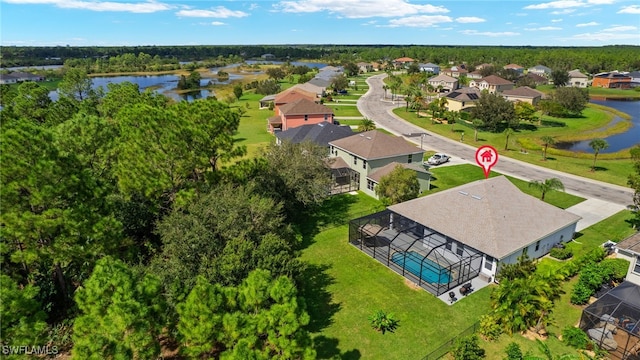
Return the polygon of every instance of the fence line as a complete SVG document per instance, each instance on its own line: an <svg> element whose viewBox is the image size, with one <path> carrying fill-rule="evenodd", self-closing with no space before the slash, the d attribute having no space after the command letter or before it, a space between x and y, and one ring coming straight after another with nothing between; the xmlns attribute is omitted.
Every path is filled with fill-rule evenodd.
<svg viewBox="0 0 640 360"><path fill-rule="evenodd" d="M447 341L421 359L422 360L436 360L441 358L447 354L455 344L458 339L472 334L476 332L479 328L480 323L478 321L468 328L464 330L460 333Z"/></svg>

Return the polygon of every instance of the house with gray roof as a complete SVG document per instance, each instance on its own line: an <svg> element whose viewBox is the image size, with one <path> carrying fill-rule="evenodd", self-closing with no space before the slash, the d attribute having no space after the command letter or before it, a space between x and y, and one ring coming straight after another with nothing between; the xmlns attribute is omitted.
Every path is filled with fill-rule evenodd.
<svg viewBox="0 0 640 360"><path fill-rule="evenodd" d="M531 88L527 86L523 86L518 88L502 91L501 95L506 99L513 102L526 102L530 104L535 106L543 97L543 93L537 90Z"/></svg>
<svg viewBox="0 0 640 360"><path fill-rule="evenodd" d="M419 64L420 71L426 72L430 72L434 74L434 75L438 75L439 74L441 69L439 65L431 63L421 64L423 63Z"/></svg>
<svg viewBox="0 0 640 360"><path fill-rule="evenodd" d="M616 244L615 246L617 257L628 260L630 263L626 278L626 280L640 286L640 232L638 232L633 235Z"/></svg>
<svg viewBox="0 0 640 360"><path fill-rule="evenodd" d="M575 69L568 72L569 78L567 85L568 86L576 87L581 88L585 88L587 87L589 82L588 80L588 76L584 74L579 70Z"/></svg>
<svg viewBox="0 0 640 360"><path fill-rule="evenodd" d="M528 73L534 73L538 75L546 77L550 76L552 69L543 65L537 65L533 67L532 67L527 70Z"/></svg>
<svg viewBox="0 0 640 360"><path fill-rule="evenodd" d="M391 206L380 212L350 221L349 238L350 243L426 290L436 295L444 294L452 289L477 278L483 279L485 283L492 281L502 265L516 263L523 254L534 259L540 258L549 252L554 245L570 241L573 237L580 217L523 193L503 175L474 182Z"/></svg>
<svg viewBox="0 0 640 360"><path fill-rule="evenodd" d="M447 102L446 107L448 111L463 111L475 106L481 95L481 93L479 89L472 87L464 87L456 89L450 92L445 95Z"/></svg>
<svg viewBox="0 0 640 360"><path fill-rule="evenodd" d="M311 84L315 86L324 88L325 89L329 88L331 85L331 79L327 79L316 77L307 82L307 84Z"/></svg>
<svg viewBox="0 0 640 360"><path fill-rule="evenodd" d="M421 164L423 159L424 150L407 141L403 138L386 134L376 130L372 130L329 142L330 149L330 156L340 158L352 169L358 173L357 180L360 190L369 195L376 198L375 189L377 182L369 176L389 164L395 162L401 164ZM417 173L419 178L426 178L426 174Z"/></svg>
<svg viewBox="0 0 640 360"><path fill-rule="evenodd" d="M353 130L348 126L342 126L328 122L323 122L321 123L304 125L276 133L276 140L278 144L285 140L294 143L300 143L306 141L312 142L324 147L329 147L329 142L353 135Z"/></svg>

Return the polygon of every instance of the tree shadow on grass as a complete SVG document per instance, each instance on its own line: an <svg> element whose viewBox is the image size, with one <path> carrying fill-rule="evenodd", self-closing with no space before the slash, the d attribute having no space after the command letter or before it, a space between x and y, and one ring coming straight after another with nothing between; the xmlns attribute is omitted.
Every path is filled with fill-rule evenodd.
<svg viewBox="0 0 640 360"><path fill-rule="evenodd" d="M349 215L350 206L358 201L356 197L348 194L333 195L326 199L320 207L309 213L304 218L304 220L299 221L299 230L302 237L302 247L303 249L309 246L313 243L313 238L324 228L338 226L345 224L350 220Z"/></svg>
<svg viewBox="0 0 640 360"><path fill-rule="evenodd" d="M361 352L357 349L350 350L342 353L338 347L339 340L332 338L328 338L321 335L314 338L314 346L317 353L317 359L348 360L357 360L361 359Z"/></svg>
<svg viewBox="0 0 640 360"><path fill-rule="evenodd" d="M307 327L310 332L315 333L321 331L332 323L334 314L340 310L340 304L334 303L332 298L332 294L327 290L328 286L334 283L334 278L326 272L331 266L325 265L308 264L300 277L300 282L299 286L301 295L304 297L310 318L310 322Z"/></svg>
<svg viewBox="0 0 640 360"><path fill-rule="evenodd" d="M594 166L596 167L592 167L591 171L594 172L604 171L608 171L608 168L599 166Z"/></svg>

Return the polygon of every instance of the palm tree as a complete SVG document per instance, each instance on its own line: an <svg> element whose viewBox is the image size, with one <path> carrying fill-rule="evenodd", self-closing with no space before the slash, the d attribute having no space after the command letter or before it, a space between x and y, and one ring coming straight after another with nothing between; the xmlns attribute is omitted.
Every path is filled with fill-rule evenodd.
<svg viewBox="0 0 640 360"><path fill-rule="evenodd" d="M595 171L595 166L597 157L600 151L608 148L609 144L604 139L596 138L598 139L594 139L589 142L589 146L594 150L594 160L593 164L592 169L591 171Z"/></svg>
<svg viewBox="0 0 640 360"><path fill-rule="evenodd" d="M543 160L546 161L546 157L547 151L549 145L554 145L556 142L554 138L550 136L546 135L548 136L542 136L541 139L543 143L544 148L543 149Z"/></svg>
<svg viewBox="0 0 640 360"><path fill-rule="evenodd" d="M507 127L504 132L504 133L506 137L505 145L504 150L508 150L509 138L515 133L513 129L509 127Z"/></svg>
<svg viewBox="0 0 640 360"><path fill-rule="evenodd" d="M383 87L382 87L384 91L384 98L386 101L386 93L389 88L387 85L383 85Z"/></svg>
<svg viewBox="0 0 640 360"><path fill-rule="evenodd" d="M413 105L416 110L417 117L420 118L420 111L422 108L424 104L424 97L422 91L418 91L418 93L414 95L413 101Z"/></svg>
<svg viewBox="0 0 640 360"><path fill-rule="evenodd" d="M365 118L366 119L363 119L358 127L358 131L362 132L376 129L376 125L375 122L369 119Z"/></svg>
<svg viewBox="0 0 640 360"><path fill-rule="evenodd" d="M541 200L544 201L546 193L552 190L564 191L564 186L562 182L557 178L551 178L544 180L544 182L533 180L529 182L529 187L533 187L541 192Z"/></svg>

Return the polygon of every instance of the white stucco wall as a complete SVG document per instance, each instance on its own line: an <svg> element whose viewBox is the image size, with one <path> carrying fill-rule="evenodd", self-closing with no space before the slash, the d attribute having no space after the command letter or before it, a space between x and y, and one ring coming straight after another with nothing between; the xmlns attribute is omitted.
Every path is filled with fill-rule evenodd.
<svg viewBox="0 0 640 360"><path fill-rule="evenodd" d="M627 281L631 282L640 286L640 273L635 272L636 265L640 263L639 256L631 252L621 249L616 249L617 255L620 258L627 259L630 263L626 278Z"/></svg>

